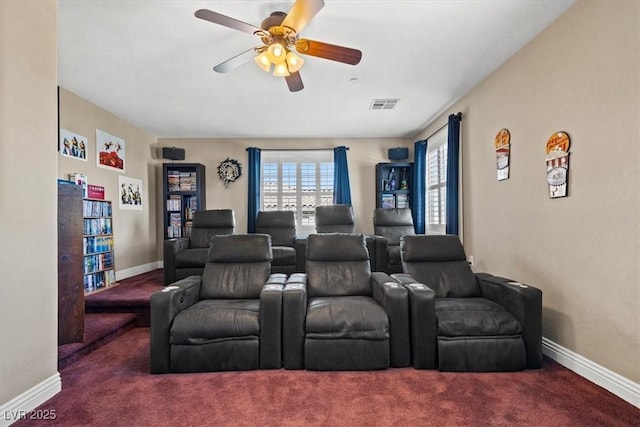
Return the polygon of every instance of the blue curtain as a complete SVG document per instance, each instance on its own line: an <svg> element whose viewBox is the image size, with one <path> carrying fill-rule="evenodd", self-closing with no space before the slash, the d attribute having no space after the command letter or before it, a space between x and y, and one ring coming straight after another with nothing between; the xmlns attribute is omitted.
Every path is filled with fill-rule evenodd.
<svg viewBox="0 0 640 427"><path fill-rule="evenodd" d="M255 231L256 220L257 214L260 209L261 171L260 172L261 160L261 151L259 148L252 147L247 148L248 154L248 204L247 227L248 233L254 233Z"/></svg>
<svg viewBox="0 0 640 427"><path fill-rule="evenodd" d="M425 218L426 164L427 140L416 141L414 147L413 185L412 185L410 198L412 202L412 213L414 224L414 229L417 234L425 234Z"/></svg>
<svg viewBox="0 0 640 427"><path fill-rule="evenodd" d="M346 152L347 148L344 146L334 147L334 204L344 204L351 205L351 197L349 177L348 169L347 156Z"/></svg>
<svg viewBox="0 0 640 427"><path fill-rule="evenodd" d="M447 165L446 203L446 234L459 235L459 165L460 143L460 129L461 113L450 115L448 119Z"/></svg>

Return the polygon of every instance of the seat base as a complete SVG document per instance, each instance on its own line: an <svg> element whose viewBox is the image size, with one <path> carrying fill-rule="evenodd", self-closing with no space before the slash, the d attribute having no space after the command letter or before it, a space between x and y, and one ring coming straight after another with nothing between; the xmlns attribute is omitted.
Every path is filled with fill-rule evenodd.
<svg viewBox="0 0 640 427"><path fill-rule="evenodd" d="M387 369L390 365L390 352L388 340L344 339L312 339L306 338L304 348L304 368L310 370L332 371L359 370L374 370Z"/></svg>
<svg viewBox="0 0 640 427"><path fill-rule="evenodd" d="M236 338L225 341L196 345L172 345L170 350L171 372L181 373L194 372L233 371L252 370L259 369L259 341L256 337L243 339Z"/></svg>
<svg viewBox="0 0 640 427"><path fill-rule="evenodd" d="M438 358L438 369L442 371L465 372L504 372L525 370L526 357L524 343L520 335L513 336L459 337L447 337L439 336L437 340Z"/></svg>

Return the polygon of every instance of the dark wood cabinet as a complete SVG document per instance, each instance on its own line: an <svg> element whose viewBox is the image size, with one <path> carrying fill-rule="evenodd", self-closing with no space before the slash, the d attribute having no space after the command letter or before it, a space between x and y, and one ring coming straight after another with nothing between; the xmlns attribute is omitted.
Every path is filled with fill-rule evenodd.
<svg viewBox="0 0 640 427"><path fill-rule="evenodd" d="M190 236L194 212L206 209L205 166L197 163L164 163L163 167L164 229L164 239Z"/></svg>
<svg viewBox="0 0 640 427"><path fill-rule="evenodd" d="M378 163L376 166L376 208L411 208L410 192L413 184L413 163L390 162L388 163Z"/></svg>
<svg viewBox="0 0 640 427"><path fill-rule="evenodd" d="M82 187L71 182L58 180L58 211L57 215L58 227L58 345L76 342L84 341L84 314L85 306L84 301L83 278L83 196Z"/></svg>

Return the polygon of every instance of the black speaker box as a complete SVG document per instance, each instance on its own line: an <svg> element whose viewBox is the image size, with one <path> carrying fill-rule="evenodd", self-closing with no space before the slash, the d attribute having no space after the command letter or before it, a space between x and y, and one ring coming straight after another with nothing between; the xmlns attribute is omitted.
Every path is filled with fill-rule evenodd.
<svg viewBox="0 0 640 427"><path fill-rule="evenodd" d="M162 158L166 159L175 160L184 160L185 158L185 150L181 148L171 147L163 147L162 150Z"/></svg>
<svg viewBox="0 0 640 427"><path fill-rule="evenodd" d="M404 160L408 159L409 155L409 149L407 148L403 148L397 147L399 148L392 148L388 150L388 156L389 160Z"/></svg>

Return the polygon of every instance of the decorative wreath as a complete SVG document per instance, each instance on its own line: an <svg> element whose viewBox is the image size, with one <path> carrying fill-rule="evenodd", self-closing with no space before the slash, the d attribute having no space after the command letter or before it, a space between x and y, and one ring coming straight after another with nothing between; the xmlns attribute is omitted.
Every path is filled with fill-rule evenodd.
<svg viewBox="0 0 640 427"><path fill-rule="evenodd" d="M220 179L224 182L225 188L228 187L228 184L237 180L241 175L241 164L236 160L227 158L226 160L222 161L218 167L218 174Z"/></svg>

